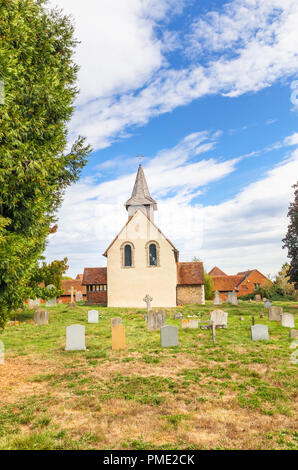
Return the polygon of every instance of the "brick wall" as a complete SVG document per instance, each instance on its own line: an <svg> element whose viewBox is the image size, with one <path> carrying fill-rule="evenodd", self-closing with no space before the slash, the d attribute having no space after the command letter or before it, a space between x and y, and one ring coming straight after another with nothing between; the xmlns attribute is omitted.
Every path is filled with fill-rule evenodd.
<svg viewBox="0 0 298 470"><path fill-rule="evenodd" d="M203 286L201 285L181 285L177 286L177 305L192 304L202 304L203 302Z"/></svg>
<svg viewBox="0 0 298 470"><path fill-rule="evenodd" d="M257 271L253 271L248 277L248 278L243 281L238 287L238 291L237 295L240 296L249 294L254 292L254 284L257 283L262 287L266 285L270 282L267 278Z"/></svg>
<svg viewBox="0 0 298 470"><path fill-rule="evenodd" d="M86 305L94 305L99 304L97 305L102 305L106 306L107 304L107 291L96 291L94 292L87 292L87 296Z"/></svg>

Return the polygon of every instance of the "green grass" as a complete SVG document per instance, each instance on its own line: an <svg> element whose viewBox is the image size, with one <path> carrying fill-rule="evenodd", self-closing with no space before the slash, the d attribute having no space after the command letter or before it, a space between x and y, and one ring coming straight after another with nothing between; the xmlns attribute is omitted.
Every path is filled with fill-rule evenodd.
<svg viewBox="0 0 298 470"><path fill-rule="evenodd" d="M217 329L215 345L210 330L180 329L181 320L174 320L174 314L179 311L186 315L198 315L201 321L207 321L213 307L210 301L205 305L189 305L166 311L167 324L179 326L179 347L166 349L161 348L159 332L147 332L144 317L145 309L123 309L79 306L75 309L69 309L64 305L48 308L50 315L49 325L35 326L33 320L33 312L26 310L16 316L20 326L8 326L0 335L5 347L6 364L0 367L0 373L7 374L9 380L3 379L4 394L0 396L0 449L188 449L231 448L298 449L295 428L297 417L297 366L289 361L291 355L289 329L268 321L267 313L261 304L241 301L238 306L223 305L221 308L228 312L228 329ZM86 351L65 352L66 327L74 323L84 324L86 329ZM121 315L126 331L126 351L111 351L111 318ZM250 330L252 314L256 323L268 324L270 341L251 342ZM87 324L87 311L93 308L100 310L99 324ZM298 306L293 302L273 302L297 316Z"/></svg>

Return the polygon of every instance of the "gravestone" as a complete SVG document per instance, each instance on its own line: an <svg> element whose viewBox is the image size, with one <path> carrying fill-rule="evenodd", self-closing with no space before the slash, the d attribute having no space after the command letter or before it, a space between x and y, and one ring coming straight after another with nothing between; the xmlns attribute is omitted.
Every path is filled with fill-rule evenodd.
<svg viewBox="0 0 298 470"><path fill-rule="evenodd" d="M119 323L112 327L112 349L115 350L120 350L125 349L126 345L125 336L125 329L123 325Z"/></svg>
<svg viewBox="0 0 298 470"><path fill-rule="evenodd" d="M151 303L153 299L149 294L146 294L146 295L143 300L146 304L147 312L147 314L152 310Z"/></svg>
<svg viewBox="0 0 298 470"><path fill-rule="evenodd" d="M76 301L78 302L83 300L83 296L81 291L77 291L75 294Z"/></svg>
<svg viewBox="0 0 298 470"><path fill-rule="evenodd" d="M40 298L36 298L38 299L29 299L28 302L28 309L30 310L38 308L40 305Z"/></svg>
<svg viewBox="0 0 298 470"><path fill-rule="evenodd" d="M148 312L147 321L147 329L150 331L158 330L163 326L165 326L166 318L165 312L163 311L154 312L156 311L150 311Z"/></svg>
<svg viewBox="0 0 298 470"><path fill-rule="evenodd" d="M272 301L268 300L267 299L264 303L264 308L269 309L271 306L272 308Z"/></svg>
<svg viewBox="0 0 298 470"><path fill-rule="evenodd" d="M290 332L290 338L297 339L298 339L298 330L296 329L291 329Z"/></svg>
<svg viewBox="0 0 298 470"><path fill-rule="evenodd" d="M161 347L173 347L178 346L178 328L175 326L169 325L165 325L167 326L162 326L160 329L160 333Z"/></svg>
<svg viewBox="0 0 298 470"><path fill-rule="evenodd" d="M120 317L116 317L111 319L111 323L112 329L115 325L119 324L122 324L122 318Z"/></svg>
<svg viewBox="0 0 298 470"><path fill-rule="evenodd" d="M182 329L189 328L194 329L198 328L198 319L182 319L181 322L181 327Z"/></svg>
<svg viewBox="0 0 298 470"><path fill-rule="evenodd" d="M71 296L71 301L68 305L68 308L76 308L76 306L77 306L75 301L74 300L74 288L72 285L71 288L69 292L70 292Z"/></svg>
<svg viewBox="0 0 298 470"><path fill-rule="evenodd" d="M66 346L65 350L70 351L80 350L84 350L86 349L85 344L85 326L76 324L69 326L66 329Z"/></svg>
<svg viewBox="0 0 298 470"><path fill-rule="evenodd" d="M252 326L251 327L251 337L253 341L264 340L269 340L268 326L266 325L257 324Z"/></svg>
<svg viewBox="0 0 298 470"><path fill-rule="evenodd" d="M227 295L226 303L231 303L232 297L232 292L228 292L228 297Z"/></svg>
<svg viewBox="0 0 298 470"><path fill-rule="evenodd" d="M51 307L56 305L56 299L57 301L56 297L54 297L50 299L46 301L46 302L45 306L47 307ZM52 283L45 288L50 289L55 288L55 287Z"/></svg>
<svg viewBox="0 0 298 470"><path fill-rule="evenodd" d="M231 298L230 303L235 306L238 306L238 300L237 295L235 291L234 290L231 294Z"/></svg>
<svg viewBox="0 0 298 470"><path fill-rule="evenodd" d="M260 294L256 294L255 297L255 301L257 302L261 302L262 299Z"/></svg>
<svg viewBox="0 0 298 470"><path fill-rule="evenodd" d="M221 299L218 290L217 292L216 290L215 295L213 303L215 305L222 305L222 301Z"/></svg>
<svg viewBox="0 0 298 470"><path fill-rule="evenodd" d="M99 316L98 315L98 311L96 310L91 310L89 311L88 312L88 323L98 323L98 320Z"/></svg>
<svg viewBox="0 0 298 470"><path fill-rule="evenodd" d="M49 316L48 311L40 309L39 309L34 312L34 321L36 325L47 325L48 323Z"/></svg>
<svg viewBox="0 0 298 470"><path fill-rule="evenodd" d="M281 320L281 326L291 328L295 328L295 326L294 315L289 313L283 313L280 318Z"/></svg>
<svg viewBox="0 0 298 470"><path fill-rule="evenodd" d="M174 319L182 319L183 318L183 314L179 312L178 312L174 315Z"/></svg>
<svg viewBox="0 0 298 470"><path fill-rule="evenodd" d="M225 326L223 327L227 328L227 325L228 313L221 310L215 310L210 313L210 323L211 325L213 321L215 322L215 326L220 325Z"/></svg>
<svg viewBox="0 0 298 470"><path fill-rule="evenodd" d="M271 306L268 311L268 317L269 321L280 321L280 316L283 312L283 311L282 307L275 306Z"/></svg>

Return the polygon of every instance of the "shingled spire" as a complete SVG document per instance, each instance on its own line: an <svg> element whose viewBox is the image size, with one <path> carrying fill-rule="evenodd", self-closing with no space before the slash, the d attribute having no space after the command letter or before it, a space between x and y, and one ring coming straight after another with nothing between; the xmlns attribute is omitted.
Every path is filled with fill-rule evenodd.
<svg viewBox="0 0 298 470"><path fill-rule="evenodd" d="M153 222L154 214L154 210L157 210L157 204L155 200L151 197L146 180L143 169L141 164L139 164L138 170L131 198L126 201L125 205L129 218L137 209L141 209Z"/></svg>

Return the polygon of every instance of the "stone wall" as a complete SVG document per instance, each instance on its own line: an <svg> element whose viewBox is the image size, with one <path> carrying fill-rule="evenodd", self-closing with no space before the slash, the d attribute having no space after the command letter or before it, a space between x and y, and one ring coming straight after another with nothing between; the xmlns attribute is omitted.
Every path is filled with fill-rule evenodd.
<svg viewBox="0 0 298 470"><path fill-rule="evenodd" d="M86 305L101 305L106 306L107 304L107 291L101 291L89 292L88 290L87 294L87 298Z"/></svg>
<svg viewBox="0 0 298 470"><path fill-rule="evenodd" d="M178 286L177 287L177 305L192 304L203 304L205 303L204 292L204 286L202 285L180 285Z"/></svg>

